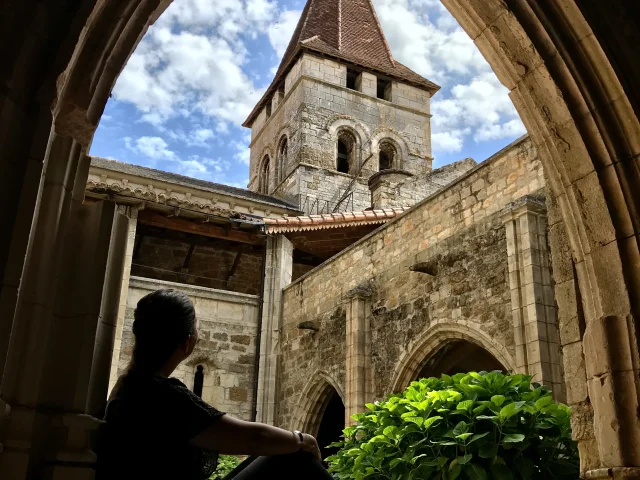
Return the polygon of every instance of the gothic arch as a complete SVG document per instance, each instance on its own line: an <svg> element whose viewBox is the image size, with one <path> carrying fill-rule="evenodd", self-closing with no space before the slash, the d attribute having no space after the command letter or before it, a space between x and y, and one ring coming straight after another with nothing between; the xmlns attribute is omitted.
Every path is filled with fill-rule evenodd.
<svg viewBox="0 0 640 480"><path fill-rule="evenodd" d="M289 156L290 138L288 129L281 132L278 137L278 142L276 148L276 173L275 171L276 185L283 181L286 173L289 162Z"/></svg>
<svg viewBox="0 0 640 480"><path fill-rule="evenodd" d="M402 169L404 164L408 159L410 154L409 148L407 143L403 136L391 129L387 128L377 128L371 136L371 151L376 157L379 153L379 147L381 142L387 140L394 144L400 158L400 165L393 168Z"/></svg>
<svg viewBox="0 0 640 480"><path fill-rule="evenodd" d="M258 192L267 195L270 193L272 182L274 175L274 167L273 162L271 157L267 153L260 161L258 169Z"/></svg>
<svg viewBox="0 0 640 480"><path fill-rule="evenodd" d="M421 370L424 362L439 350L446 343L453 340L464 340L479 346L489 353L509 371L515 371L515 361L504 346L496 342L481 330L479 324L470 324L475 327L454 323L442 323L428 329L410 345L401 356L396 367L391 385L392 392L396 393L405 389Z"/></svg>
<svg viewBox="0 0 640 480"><path fill-rule="evenodd" d="M300 395L300 401L291 425L291 429L297 429L315 436L318 432L323 412L327 405L334 391L338 393L344 404L345 397L343 392L338 383L327 373L321 370L317 370L312 376Z"/></svg>

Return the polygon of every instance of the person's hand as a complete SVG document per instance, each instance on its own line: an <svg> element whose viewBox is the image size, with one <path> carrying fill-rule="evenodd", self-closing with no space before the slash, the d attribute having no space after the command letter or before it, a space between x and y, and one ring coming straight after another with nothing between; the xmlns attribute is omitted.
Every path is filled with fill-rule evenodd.
<svg viewBox="0 0 640 480"><path fill-rule="evenodd" d="M317 442L315 438L308 434L303 434L303 440L301 444L301 449L306 452L313 454L319 461L322 461L321 453Z"/></svg>

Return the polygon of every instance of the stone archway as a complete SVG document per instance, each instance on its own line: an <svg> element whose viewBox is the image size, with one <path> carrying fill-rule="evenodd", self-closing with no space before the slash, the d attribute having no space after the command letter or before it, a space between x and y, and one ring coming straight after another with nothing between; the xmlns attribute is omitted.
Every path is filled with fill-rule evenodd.
<svg viewBox="0 0 640 480"><path fill-rule="evenodd" d="M391 391L395 393L403 391L410 383L418 378L425 369L429 367L429 360L436 358L438 354L442 352L443 348L459 343L477 348L476 352L483 352L483 360L487 360L484 364L491 367L493 362L487 361L491 358L506 371L515 371L515 362L504 346L495 342L477 326L473 327L452 323L442 323L426 330L419 338L414 341L400 358L396 367L391 385ZM436 365L431 371L438 370ZM453 364L450 368L457 366ZM448 373L444 371L440 373Z"/></svg>
<svg viewBox="0 0 640 480"><path fill-rule="evenodd" d="M470 36L508 89L541 157L562 217L550 222L551 232L567 229L587 327L584 334L567 330L562 336L567 364L586 364L568 395L574 407L574 431L581 431L582 471L591 470L589 478L640 478L640 421L636 415L639 405L637 383L640 356L634 319L640 312L640 255L637 236L640 226L637 164L640 153L640 73L635 45L640 43L638 6L634 2L570 0L442 0ZM4 403L16 405L0 436L7 446L0 460L0 472L11 471L9 478L24 478L23 471L7 466L8 458L26 466L37 429L29 430L38 403L56 401L63 411L85 411L81 400L70 392L89 390L87 383L68 385L52 398L56 375L62 379L87 377L86 366L70 365L50 355L62 334L57 317L71 312L55 312L55 305L64 303L55 287L67 251L74 248L72 211L81 211L80 188L84 188L88 166L85 154L116 78L146 29L169 4L170 0L111 1L91 0L40 2L27 0L3 5L0 23L0 50L3 63L0 109L1 125L0 228L0 370L3 374L0 411L5 413ZM78 346L88 344L83 332L66 341ZM87 428L79 418L72 425L66 416L66 430ZM55 445L56 453L79 450L78 446ZM64 268L80 272L82 265L69 263ZM560 277L558 287L575 279ZM107 221L108 211L98 214Z"/></svg>
<svg viewBox="0 0 640 480"><path fill-rule="evenodd" d="M422 378L434 377L438 377L443 374L451 375L473 371L506 371L506 368L497 359L481 346L465 340L455 340L446 343L439 348L432 356L426 359L422 367L415 380Z"/></svg>
<svg viewBox="0 0 640 480"><path fill-rule="evenodd" d="M318 434L323 415L335 392L344 404L344 392L328 373L319 370L312 375L310 380L301 393L299 403L291 427L314 435Z"/></svg>

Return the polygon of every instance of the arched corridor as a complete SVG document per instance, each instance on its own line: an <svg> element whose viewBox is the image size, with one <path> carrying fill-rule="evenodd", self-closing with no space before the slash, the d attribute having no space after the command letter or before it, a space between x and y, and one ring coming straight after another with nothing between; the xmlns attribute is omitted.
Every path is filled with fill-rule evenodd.
<svg viewBox="0 0 640 480"><path fill-rule="evenodd" d="M165 10L170 0L126 1L85 0L52 2L25 0L0 6L0 53L3 63L0 94L0 195L3 206L0 216L0 371L3 375L0 390L0 478L22 480L46 468L49 476L89 475L94 457L88 439L97 422L84 414L93 412L93 400L106 397L111 348L115 334L119 286L113 279L121 278L127 225L111 201L89 206L81 204L89 167L87 150L118 74L150 24ZM570 368L569 402L574 410L574 433L580 445L583 474L589 479L640 478L640 434L638 380L640 354L636 326L640 310L639 188L640 136L640 73L637 46L640 42L640 15L638 2L621 0L597 1L575 0L443 0L506 86L542 158L553 199L559 205L561 214L549 221L552 251L557 237L568 236L571 259L556 279L561 322L569 327L577 316L574 289L578 286L586 328L565 328L560 335L566 363Z"/></svg>

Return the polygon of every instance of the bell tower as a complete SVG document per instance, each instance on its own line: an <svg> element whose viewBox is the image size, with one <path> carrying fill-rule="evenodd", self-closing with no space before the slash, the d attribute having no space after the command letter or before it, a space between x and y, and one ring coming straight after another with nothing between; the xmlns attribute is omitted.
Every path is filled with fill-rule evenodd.
<svg viewBox="0 0 640 480"><path fill-rule="evenodd" d="M430 117L430 100L440 87L411 70L393 58L370 0L308 0L293 36L271 85L244 123L251 131L250 190L279 197L296 204L308 214L330 213L340 211L360 211L371 207L371 194L368 183L372 176L383 170L403 172L409 176L430 173L432 163Z"/></svg>

